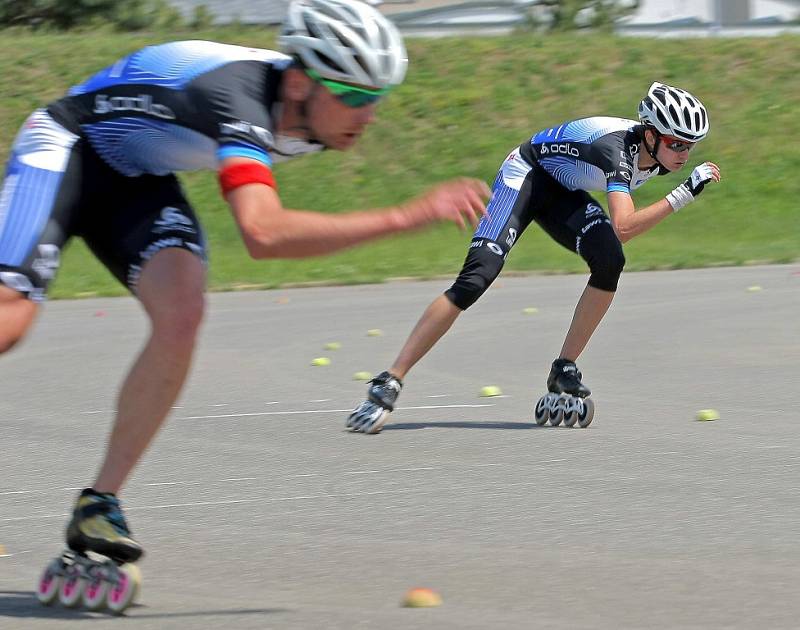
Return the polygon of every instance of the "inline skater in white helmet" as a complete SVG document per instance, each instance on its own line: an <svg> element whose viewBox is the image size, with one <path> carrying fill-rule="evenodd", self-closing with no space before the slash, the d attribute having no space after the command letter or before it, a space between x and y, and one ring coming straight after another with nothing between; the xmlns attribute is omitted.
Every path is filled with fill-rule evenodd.
<svg viewBox="0 0 800 630"><path fill-rule="evenodd" d="M297 0L291 4L281 40L285 53L204 41L171 42L139 49L70 89L66 96L34 112L22 127L12 150L0 194L7 221L0 221L0 354L14 347L28 332L59 266L61 249L77 231L110 271L140 301L149 320L149 337L120 390L112 433L96 478L78 497L67 532L68 552L45 569L37 594L45 604L59 596L58 581L72 561L96 568L84 553L89 550L121 563L136 562L144 550L132 537L117 496L169 413L187 378L205 308L207 245L200 222L174 174L180 171L213 169L251 258L300 258L325 254L443 220L476 225L486 211L487 185L475 179L452 179L398 206L338 213L284 209L273 172L273 163L324 148L348 150L375 118L377 102L405 77L407 54L396 28L373 8L356 0ZM136 574L130 573L125 598L108 601L117 613L129 606L136 591ZM102 590L92 590L91 606L102 605ZM82 594L73 588L64 604L73 605Z"/></svg>
<svg viewBox="0 0 800 630"><path fill-rule="evenodd" d="M400 84L404 79L408 63L406 50L401 37L395 26L374 8L364 3L345 0L302 0L290 4L279 41L284 52L295 57L308 69L325 79L378 90L383 90Z"/></svg>
<svg viewBox="0 0 800 630"><path fill-rule="evenodd" d="M689 153L696 143L704 139L709 132L710 124L706 109L698 99L685 90L658 82L654 82L639 105L638 110L639 119L645 126L643 145L646 151L655 163L666 171L676 171L683 167L688 159ZM687 180L666 197L675 212L693 201L702 191L705 184L710 181L719 179L719 169L714 163L706 162L696 167Z"/></svg>

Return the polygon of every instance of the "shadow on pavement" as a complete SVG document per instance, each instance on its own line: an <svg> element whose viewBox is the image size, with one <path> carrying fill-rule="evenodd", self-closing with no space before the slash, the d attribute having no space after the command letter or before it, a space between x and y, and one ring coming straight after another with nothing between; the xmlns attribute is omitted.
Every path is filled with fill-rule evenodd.
<svg viewBox="0 0 800 630"><path fill-rule="evenodd" d="M105 619L110 617L109 612L90 612L79 608L75 609L67 609L56 603L52 606L43 606L37 600L34 591L0 591L0 617L80 620ZM292 611L288 609L278 608L207 610L171 613L167 612L161 613L136 612L148 607L141 604L134 604L127 612L125 616L131 620L138 619L146 619L215 616L283 613Z"/></svg>
<svg viewBox="0 0 800 630"><path fill-rule="evenodd" d="M457 428L480 429L494 429L517 430L536 429L545 428L539 426L532 422L481 422L449 421L444 422L413 422L388 424L383 427L382 431L419 429L430 428Z"/></svg>

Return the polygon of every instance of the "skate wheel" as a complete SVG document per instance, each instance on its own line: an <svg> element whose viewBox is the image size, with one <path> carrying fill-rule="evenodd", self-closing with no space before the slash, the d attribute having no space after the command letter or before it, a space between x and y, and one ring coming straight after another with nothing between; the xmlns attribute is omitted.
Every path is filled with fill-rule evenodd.
<svg viewBox="0 0 800 630"><path fill-rule="evenodd" d="M539 399L535 407L534 414L534 419L537 425L542 426L547 422L549 415L549 397L546 395Z"/></svg>
<svg viewBox="0 0 800 630"><path fill-rule="evenodd" d="M53 559L47 566L43 572L39 580L36 594L38 601L44 605L51 605L58 596L63 567L60 559Z"/></svg>
<svg viewBox="0 0 800 630"><path fill-rule="evenodd" d="M565 410L563 416L563 423L565 427L570 427L574 426L578 419L579 411L570 405Z"/></svg>
<svg viewBox="0 0 800 630"><path fill-rule="evenodd" d="M115 582L108 591L106 601L106 605L111 612L116 615L121 615L133 602L138 592L141 581L141 573L138 567L133 564L126 564L119 567Z"/></svg>
<svg viewBox="0 0 800 630"><path fill-rule="evenodd" d="M81 602L82 596L86 581L77 565L68 566L65 574L62 578L59 589L59 601L64 607L71 608L78 606Z"/></svg>
<svg viewBox="0 0 800 630"><path fill-rule="evenodd" d="M589 398L582 399L582 409L578 411L578 415L577 419L579 427L584 428L588 427L592 423L594 412L594 402Z"/></svg>
<svg viewBox="0 0 800 630"><path fill-rule="evenodd" d="M565 402L564 398L560 397L550 409L549 416L549 421L551 426L555 427L560 425L563 419L565 410Z"/></svg>
<svg viewBox="0 0 800 630"><path fill-rule="evenodd" d="M93 611L97 611L105 607L107 595L111 585L107 578L105 572L102 567L98 567L89 571L91 576L87 579L83 594L83 603L86 609Z"/></svg>

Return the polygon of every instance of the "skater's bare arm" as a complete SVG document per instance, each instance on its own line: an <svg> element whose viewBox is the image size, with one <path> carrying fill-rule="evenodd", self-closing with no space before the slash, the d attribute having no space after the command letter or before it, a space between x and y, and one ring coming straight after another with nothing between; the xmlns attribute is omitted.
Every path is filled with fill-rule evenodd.
<svg viewBox="0 0 800 630"><path fill-rule="evenodd" d="M330 215L318 212L284 209L276 189L263 183L253 183L237 187L225 194L250 255L254 258L296 258L325 254L397 232L410 231L437 221L449 220L464 228L468 222L474 226L485 212L485 201L489 195L488 186L477 180L463 178L439 184L422 195L404 204L395 207Z"/></svg>
<svg viewBox="0 0 800 630"><path fill-rule="evenodd" d="M634 205L631 195L627 193L618 191L608 192L609 211L613 227L620 241L624 243L637 236L647 231L673 213L673 208L666 199L662 199L653 204L637 210Z"/></svg>
<svg viewBox="0 0 800 630"><path fill-rule="evenodd" d="M647 231L671 214L678 211L693 201L704 189L707 184L722 181L719 167L711 162L706 162L694 168L687 180L664 198L655 203L640 209L636 210L630 194L619 191L608 192L609 209L613 226L618 237L622 242L626 242L632 238Z"/></svg>

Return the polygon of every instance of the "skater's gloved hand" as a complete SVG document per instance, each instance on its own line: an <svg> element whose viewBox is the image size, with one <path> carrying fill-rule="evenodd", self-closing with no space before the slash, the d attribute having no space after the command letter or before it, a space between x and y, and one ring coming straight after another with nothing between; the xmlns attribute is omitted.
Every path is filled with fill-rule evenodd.
<svg viewBox="0 0 800 630"><path fill-rule="evenodd" d="M706 184L712 182L719 182L721 178L718 166L710 162L706 162L694 168L689 178L665 197L672 207L674 212L676 212L693 201L703 190Z"/></svg>

